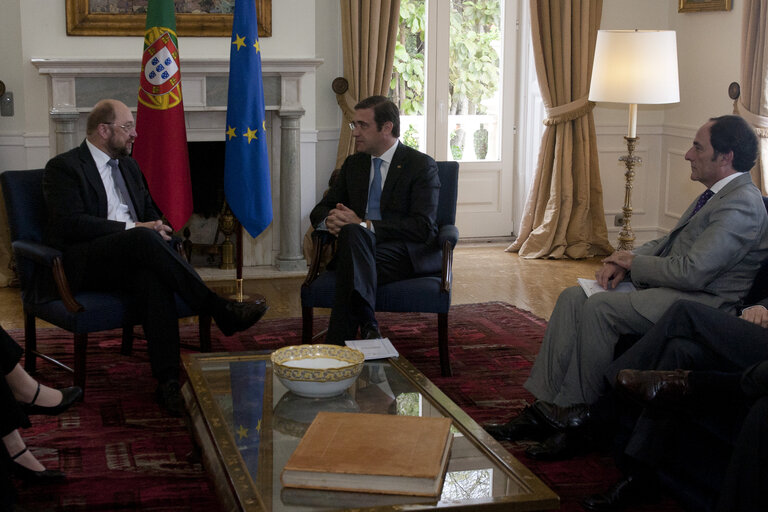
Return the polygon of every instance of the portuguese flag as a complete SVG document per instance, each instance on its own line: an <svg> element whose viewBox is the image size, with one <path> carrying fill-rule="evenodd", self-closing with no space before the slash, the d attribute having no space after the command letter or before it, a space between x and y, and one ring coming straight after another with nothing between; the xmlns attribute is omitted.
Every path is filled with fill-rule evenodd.
<svg viewBox="0 0 768 512"><path fill-rule="evenodd" d="M173 0L149 0L146 25L138 100L136 127L138 136L134 144L133 156L138 162L147 181L153 199L173 229L180 230L192 214L192 196L182 94L180 67Z"/></svg>

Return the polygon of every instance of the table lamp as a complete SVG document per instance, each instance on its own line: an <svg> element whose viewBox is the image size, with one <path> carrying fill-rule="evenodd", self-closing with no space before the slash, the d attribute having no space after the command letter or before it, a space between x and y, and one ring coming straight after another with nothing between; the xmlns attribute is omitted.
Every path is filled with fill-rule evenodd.
<svg viewBox="0 0 768 512"><path fill-rule="evenodd" d="M635 237L630 224L632 212L631 193L635 166L641 162L641 158L635 155L637 111L637 104L662 104L679 102L679 88L676 41L676 31L642 30L598 30L589 97L590 101L629 104L629 119L626 139L628 154L618 159L625 163L625 197L623 209L622 228L619 234L619 250L633 250Z"/></svg>

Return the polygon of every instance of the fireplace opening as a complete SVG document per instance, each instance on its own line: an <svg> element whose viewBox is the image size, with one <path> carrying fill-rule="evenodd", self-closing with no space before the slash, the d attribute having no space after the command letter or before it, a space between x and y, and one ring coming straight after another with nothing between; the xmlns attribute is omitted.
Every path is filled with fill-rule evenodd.
<svg viewBox="0 0 768 512"><path fill-rule="evenodd" d="M218 267L221 260L219 245L225 237L219 230L219 218L225 201L224 186L224 171L225 141L188 141L188 149L193 202L193 214L183 230L185 248L189 261L196 267Z"/></svg>

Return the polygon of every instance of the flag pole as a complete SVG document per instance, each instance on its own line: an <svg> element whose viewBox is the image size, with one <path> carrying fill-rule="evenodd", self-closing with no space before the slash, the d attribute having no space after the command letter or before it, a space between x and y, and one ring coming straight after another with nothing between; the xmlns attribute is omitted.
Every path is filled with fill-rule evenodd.
<svg viewBox="0 0 768 512"><path fill-rule="evenodd" d="M238 302L242 302L248 297L243 295L243 229L239 222L236 219L236 247L237 245L236 254L236 295L235 300Z"/></svg>

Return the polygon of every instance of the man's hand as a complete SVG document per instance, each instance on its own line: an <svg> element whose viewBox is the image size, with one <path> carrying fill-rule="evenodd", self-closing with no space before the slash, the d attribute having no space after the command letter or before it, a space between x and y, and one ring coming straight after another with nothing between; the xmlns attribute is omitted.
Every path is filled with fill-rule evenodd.
<svg viewBox="0 0 768 512"><path fill-rule="evenodd" d="M162 238L167 241L171 239L172 229L170 226L164 225L161 220L154 220L156 221L140 222L135 223L135 226L140 227L144 227L155 231L159 233Z"/></svg>
<svg viewBox="0 0 768 512"><path fill-rule="evenodd" d="M612 254L606 258L601 261L604 263L611 263L619 266L626 270L630 270L631 268L634 257L634 254L628 251L617 251Z"/></svg>
<svg viewBox="0 0 768 512"><path fill-rule="evenodd" d="M764 328L768 328L768 309L760 305L752 306L743 310L740 317L745 320L756 324Z"/></svg>
<svg viewBox="0 0 768 512"><path fill-rule="evenodd" d="M353 210L348 208L341 203L337 203L336 207L329 212L325 220L328 231L334 235L338 235L340 230L344 225L353 223L358 224L362 221Z"/></svg>
<svg viewBox="0 0 768 512"><path fill-rule="evenodd" d="M601 287L605 289L613 289L623 280L626 274L626 270L617 264L603 260L604 264L603 267L596 271L595 276L596 280Z"/></svg>

